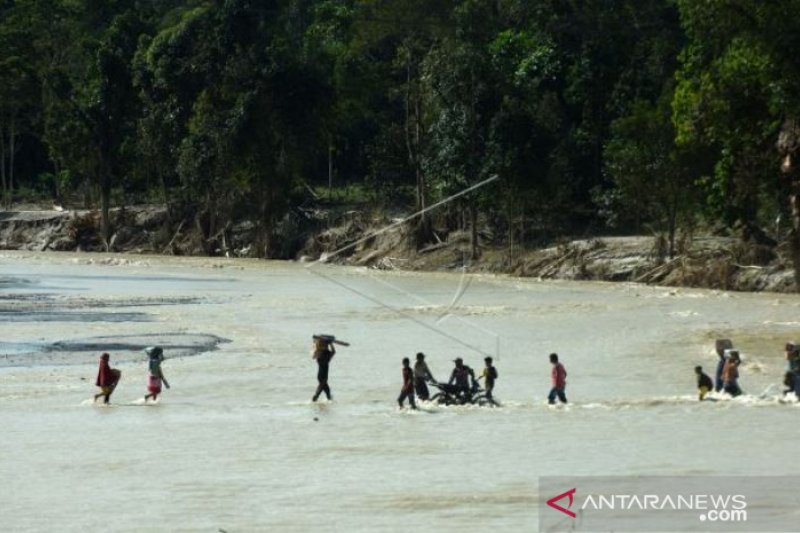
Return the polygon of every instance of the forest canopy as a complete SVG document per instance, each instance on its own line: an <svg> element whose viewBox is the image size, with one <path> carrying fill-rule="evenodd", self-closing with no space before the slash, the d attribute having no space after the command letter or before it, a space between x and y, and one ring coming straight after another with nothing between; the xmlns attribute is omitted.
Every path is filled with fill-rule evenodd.
<svg viewBox="0 0 800 533"><path fill-rule="evenodd" d="M495 174L498 180L459 203L461 220L487 219L501 237L523 242L563 235L609 232L664 234L673 248L676 232L701 227L749 236L793 234L797 184L791 161L797 142L775 147L781 133L792 132L800 109L800 66L795 53L800 35L800 0L317 0L0 0L0 173L4 203L46 199L101 209L105 241L110 237L109 208L147 202L167 203L211 232L235 217L251 217L268 233L308 192L343 187L368 203L418 210ZM431 219L421 216L417 235L421 244L431 238ZM275 255L266 245L261 255Z"/></svg>

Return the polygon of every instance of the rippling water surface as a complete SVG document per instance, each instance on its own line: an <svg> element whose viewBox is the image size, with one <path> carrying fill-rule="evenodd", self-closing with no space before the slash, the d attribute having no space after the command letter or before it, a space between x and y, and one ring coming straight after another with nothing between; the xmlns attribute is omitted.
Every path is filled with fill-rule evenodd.
<svg viewBox="0 0 800 533"><path fill-rule="evenodd" d="M794 433L800 407L780 400L783 341L800 338L800 297L669 289L634 285L551 282L453 274L390 273L326 266L225 260L19 254L7 252L0 259L0 522L4 531L480 531L535 531L538 475L695 474L797 474ZM397 411L401 358L423 350L437 379L446 379L457 355L479 371L484 354L493 354L500 375L495 393L503 408L425 408L419 412ZM729 335L743 352L742 386L749 395L736 401L694 402L694 364L714 370L713 339ZM311 333L334 333L353 344L338 351L331 368L332 403L311 404L316 370L308 352ZM140 349L151 343L166 346L165 373L172 385L157 405L142 405L147 369ZM100 347L110 346L112 363L124 376L108 408L90 405ZM559 353L567 369L569 406L554 409L545 405L552 350Z"/></svg>

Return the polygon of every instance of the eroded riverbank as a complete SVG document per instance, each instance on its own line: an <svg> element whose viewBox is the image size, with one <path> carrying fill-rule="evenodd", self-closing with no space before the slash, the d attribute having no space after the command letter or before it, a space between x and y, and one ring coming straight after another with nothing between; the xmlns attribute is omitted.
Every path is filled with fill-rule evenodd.
<svg viewBox="0 0 800 533"><path fill-rule="evenodd" d="M438 243L419 248L413 244L409 226L401 225L373 236L376 230L390 224L389 220L366 220L357 213L349 213L327 227L321 219L296 217L306 222L284 223L286 234L278 238L281 258L313 261L321 259L333 263L387 270L437 271L462 270L547 279L637 282L676 287L692 287L744 291L795 292L793 273L785 246L770 246L728 237L701 236L683 240L675 254L669 257L658 239L651 237L599 237L591 239L565 240L559 244L536 249L495 243L481 232L478 258L472 258L469 237L465 232L451 232L438 237ZM111 211L116 230L110 242L110 249L134 255L148 254L196 256L250 257L258 254L255 226L247 222L231 225L211 239L202 236L195 227L171 223L166 207L142 206ZM97 214L89 211L24 211L0 213L0 248L37 251L105 251L97 229Z"/></svg>

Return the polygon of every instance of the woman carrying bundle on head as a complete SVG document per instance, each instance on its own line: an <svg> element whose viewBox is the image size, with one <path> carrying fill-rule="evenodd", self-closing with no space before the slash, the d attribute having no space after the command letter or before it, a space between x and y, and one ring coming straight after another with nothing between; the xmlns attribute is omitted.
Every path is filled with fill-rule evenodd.
<svg viewBox="0 0 800 533"><path fill-rule="evenodd" d="M144 397L145 402L151 397L155 402L162 390L161 386L162 382L167 389L171 388L162 371L161 364L164 359L162 348L156 346L145 350L149 358L148 365L149 376L148 379L148 393Z"/></svg>

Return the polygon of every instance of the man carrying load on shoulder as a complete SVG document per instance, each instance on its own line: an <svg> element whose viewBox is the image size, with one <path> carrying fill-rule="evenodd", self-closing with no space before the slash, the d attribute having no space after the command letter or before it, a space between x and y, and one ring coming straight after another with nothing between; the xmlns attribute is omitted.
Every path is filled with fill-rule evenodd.
<svg viewBox="0 0 800 533"><path fill-rule="evenodd" d="M332 400L332 395L328 383L329 365L336 352L333 341L321 336L314 336L314 347L312 357L318 363L318 386L311 400L316 402L321 394L324 392L328 400Z"/></svg>

